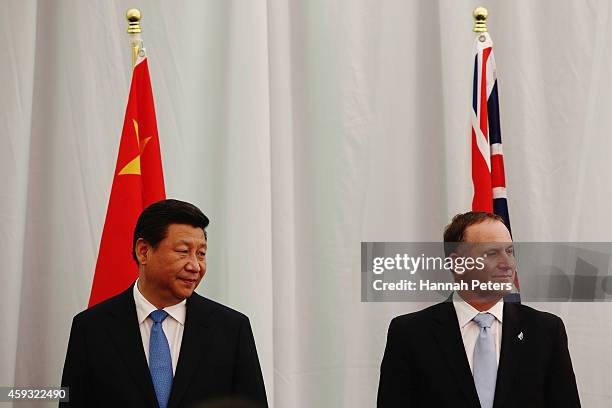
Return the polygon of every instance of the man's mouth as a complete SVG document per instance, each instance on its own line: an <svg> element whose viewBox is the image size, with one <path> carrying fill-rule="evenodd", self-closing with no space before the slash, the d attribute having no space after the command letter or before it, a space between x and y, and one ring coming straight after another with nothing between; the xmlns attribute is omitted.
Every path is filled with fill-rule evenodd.
<svg viewBox="0 0 612 408"><path fill-rule="evenodd" d="M496 273L491 275L491 278L509 278L513 277L514 273L513 271L508 271L510 272Z"/></svg>

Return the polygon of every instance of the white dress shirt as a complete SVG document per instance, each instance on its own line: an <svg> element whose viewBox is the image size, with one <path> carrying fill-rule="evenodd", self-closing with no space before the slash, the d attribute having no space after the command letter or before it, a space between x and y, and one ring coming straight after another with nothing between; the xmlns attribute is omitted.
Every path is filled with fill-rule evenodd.
<svg viewBox="0 0 612 408"><path fill-rule="evenodd" d="M179 303L162 309L169 314L162 323L162 328L168 341L172 360L173 375L175 374L183 336L186 313L186 299ZM138 288L138 281L136 281L133 292L136 308L140 332L147 361L149 363L149 342L151 329L153 325L153 321L149 316L151 312L158 309L147 300Z"/></svg>
<svg viewBox="0 0 612 408"><path fill-rule="evenodd" d="M499 365L501 347L503 312L504 303L502 299L488 310L480 312L461 298L457 293L453 293L453 303L457 316L465 350L468 360L470 368L473 374L473 355L476 342L480 333L480 327L472 320L478 313L491 313L495 318L491 327L491 331L494 337L496 348L497 365Z"/></svg>

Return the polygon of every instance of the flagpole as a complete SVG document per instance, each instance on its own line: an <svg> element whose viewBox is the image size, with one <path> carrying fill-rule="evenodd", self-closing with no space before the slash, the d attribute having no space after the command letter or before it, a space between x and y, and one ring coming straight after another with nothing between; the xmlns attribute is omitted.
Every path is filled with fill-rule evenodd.
<svg viewBox="0 0 612 408"><path fill-rule="evenodd" d="M489 31L488 30L486 21L488 17L488 11L485 7L479 6L474 9L473 13L474 23L473 32L480 33Z"/></svg>
<svg viewBox="0 0 612 408"><path fill-rule="evenodd" d="M126 18L128 22L128 28L127 32L130 37L130 44L132 51L132 69L136 64L139 53L142 47L142 40L140 35L141 31L140 21L141 19L141 14L140 10L136 9L129 9L126 13Z"/></svg>

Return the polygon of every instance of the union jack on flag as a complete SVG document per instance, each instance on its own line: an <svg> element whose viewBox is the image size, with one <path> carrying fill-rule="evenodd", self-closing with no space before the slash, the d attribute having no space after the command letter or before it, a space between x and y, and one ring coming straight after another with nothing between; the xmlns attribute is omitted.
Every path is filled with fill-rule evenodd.
<svg viewBox="0 0 612 408"><path fill-rule="evenodd" d="M479 34L475 40L474 49L475 58L473 84L472 139L472 177L474 192L472 207L472 211L482 211L494 213L502 217L509 230L510 226L504 168L504 160L500 127L499 106L495 63L491 39L488 33L484 32Z"/></svg>
<svg viewBox="0 0 612 408"><path fill-rule="evenodd" d="M472 127L472 179L474 191L472 206L472 211L481 211L493 213L502 217L507 228L511 232L508 208L500 123L498 93L495 63L492 40L487 32L477 34L474 44L474 54L475 58L473 82L473 109L471 117ZM515 274L514 285L519 291L518 274ZM520 295L515 297L520 302Z"/></svg>

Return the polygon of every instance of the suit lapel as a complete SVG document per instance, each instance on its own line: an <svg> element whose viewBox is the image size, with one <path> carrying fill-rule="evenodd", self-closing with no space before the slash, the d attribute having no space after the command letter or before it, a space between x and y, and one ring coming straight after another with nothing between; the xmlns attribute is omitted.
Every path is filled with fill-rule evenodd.
<svg viewBox="0 0 612 408"><path fill-rule="evenodd" d="M498 369L494 404L494 408L499 408L503 406L504 402L510 400L509 396L513 390L512 384L517 377L516 373L523 355L521 350L522 342L519 338L519 334L523 331L519 311L519 305L507 302L504 305L501 348L500 360Z"/></svg>
<svg viewBox="0 0 612 408"><path fill-rule="evenodd" d="M148 404L153 407L157 407L157 401L143 347L133 295L133 285L127 290L120 294L112 308L110 313L113 323L109 328L111 337L117 348L118 352L134 381L138 386L147 400Z"/></svg>
<svg viewBox="0 0 612 408"><path fill-rule="evenodd" d="M187 307L184 330L178 362L168 406L169 408L178 407L184 394L191 382L191 379L198 368L201 370L201 362L202 358L209 349L207 345L211 337L211 330L210 312L200 296L195 293L187 300Z"/></svg>
<svg viewBox="0 0 612 408"><path fill-rule="evenodd" d="M479 401L473 379L462 338L457 317L452 302L443 302L440 306L434 319L434 334L439 345L451 369L458 386L467 399L470 406L479 407Z"/></svg>

